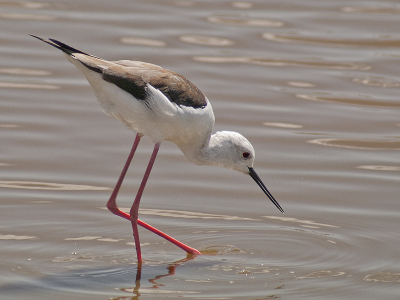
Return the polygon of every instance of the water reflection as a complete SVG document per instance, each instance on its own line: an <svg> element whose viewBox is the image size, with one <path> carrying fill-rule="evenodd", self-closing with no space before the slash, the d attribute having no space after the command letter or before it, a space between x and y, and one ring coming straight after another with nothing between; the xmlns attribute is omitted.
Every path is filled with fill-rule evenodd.
<svg viewBox="0 0 400 300"><path fill-rule="evenodd" d="M400 273L395 273L383 272L379 272L381 273L367 275L364 279L364 281L387 282L400 282Z"/></svg>
<svg viewBox="0 0 400 300"><path fill-rule="evenodd" d="M272 20L264 19L257 19L241 17L233 15L234 16L227 16L225 15L221 16L215 15L207 18L207 21L211 23L215 23L225 25L243 26L256 27L280 27L284 26L284 22Z"/></svg>
<svg viewBox="0 0 400 300"><path fill-rule="evenodd" d="M52 259L52 262L59 263L63 263L80 260L91 260L93 261L97 259L98 257L94 255L89 253L85 254L79 254L75 252L74 253L70 253L69 255L61 257L54 257L56 258Z"/></svg>
<svg viewBox="0 0 400 300"><path fill-rule="evenodd" d="M56 20L56 17L47 15L30 14L22 13L0 13L0 19L7 19L26 20L46 21L52 21Z"/></svg>
<svg viewBox="0 0 400 300"><path fill-rule="evenodd" d="M108 190L111 188L103 187L83 185L67 184L56 183L44 182L22 181L0 181L0 187L4 188L23 189L46 190L58 190L81 191L86 190L95 191L104 190Z"/></svg>
<svg viewBox="0 0 400 300"><path fill-rule="evenodd" d="M309 143L321 145L326 146L339 147L352 149L367 150L400 150L400 141L394 140L359 140L337 139L316 139L308 141Z"/></svg>
<svg viewBox="0 0 400 300"><path fill-rule="evenodd" d="M36 9L45 8L50 6L50 4L46 3L42 3L26 1L14 2L9 1L9 2L0 3L0 6L16 6L31 9Z"/></svg>
<svg viewBox="0 0 400 300"><path fill-rule="evenodd" d="M346 274L345 272L326 270L321 270L323 271L319 271L313 272L305 276L298 277L295 279L312 279L319 278L334 277L341 276Z"/></svg>
<svg viewBox="0 0 400 300"><path fill-rule="evenodd" d="M15 124L1 124L0 122L0 128L17 128L21 127L21 125ZM0 166L8 165L8 166L12 164L0 164Z"/></svg>
<svg viewBox="0 0 400 300"><path fill-rule="evenodd" d="M317 228L324 227L332 227L336 228L340 226L338 226L329 224L319 223L316 222L311 220L302 220L295 218L286 217L276 216L264 216L265 218L287 222L299 223L303 225L300 226L307 227Z"/></svg>
<svg viewBox="0 0 400 300"><path fill-rule="evenodd" d="M165 47L166 45L166 43L164 41L153 39L138 37L122 37L121 39L121 43L128 44L143 46L154 47Z"/></svg>
<svg viewBox="0 0 400 300"><path fill-rule="evenodd" d="M293 124L289 123L275 122L264 122L263 124L267 126L274 127L283 128L294 129L303 128L303 126L301 125Z"/></svg>
<svg viewBox="0 0 400 300"><path fill-rule="evenodd" d="M174 1L174 3L176 6L183 7L191 7L195 5L195 2L191 1L186 1L183 0L179 1Z"/></svg>
<svg viewBox="0 0 400 300"><path fill-rule="evenodd" d="M253 7L253 4L249 2L233 2L232 5L234 8L243 9L249 9Z"/></svg>
<svg viewBox="0 0 400 300"><path fill-rule="evenodd" d="M222 38L209 36L186 35L180 37L180 40L187 43L202 45L213 46L221 46L219 47L226 46L230 46L234 44L234 42L233 41L226 38Z"/></svg>
<svg viewBox="0 0 400 300"><path fill-rule="evenodd" d="M288 84L295 87L308 88L314 87L317 85L308 82L304 82L290 81L292 82L288 82Z"/></svg>
<svg viewBox="0 0 400 300"><path fill-rule="evenodd" d="M357 168L370 170L381 171L400 171L400 166L392 166L384 165L386 166L380 165L364 165L362 166L358 166Z"/></svg>
<svg viewBox="0 0 400 300"><path fill-rule="evenodd" d="M340 47L362 47L360 48L369 47L378 47L382 48L395 47L399 47L400 40L396 39L373 38L367 39L355 39L354 37L344 38L309 37L305 36L295 35L286 35L270 33L264 33L262 37L267 40L272 41L286 43L308 43L325 44L329 44L334 45Z"/></svg>
<svg viewBox="0 0 400 300"><path fill-rule="evenodd" d="M162 289L164 290L159 290L160 287L164 287L166 285L156 282L161 278L175 275L176 268L182 264L195 258L197 256L188 255L186 258L176 261L168 265L165 272L147 280L152 284L151 288L141 289L142 266L138 265L137 269L135 281L135 286L130 288L120 288L120 290L129 293L133 294L135 296L113 298L109 298L114 300L121 299L139 299L139 296L141 296L141 293L162 294L183 294L194 293L196 292L184 291L176 291L168 290Z"/></svg>
<svg viewBox="0 0 400 300"><path fill-rule="evenodd" d="M371 67L365 64L360 63L348 62L329 62L322 60L303 60L299 59L297 60L269 58L265 57L248 57L242 56L238 57L220 56L196 56L192 58L196 61L210 63L241 63L257 65L263 66L284 67L291 67L314 68L332 70L369 70Z"/></svg>
<svg viewBox="0 0 400 300"><path fill-rule="evenodd" d="M181 218L186 218L209 219L232 220L238 221L236 220L251 220L255 221L256 219L240 217L238 216L225 215L213 214L202 213L196 212L184 211L172 210L150 209L140 209L140 214L160 216L168 217Z"/></svg>
<svg viewBox="0 0 400 300"><path fill-rule="evenodd" d="M388 88L396 88L400 87L400 82L395 82L391 81L388 79L380 77L370 76L372 77L366 78L355 78L354 77L353 82L358 83L369 86L381 87Z"/></svg>
<svg viewBox="0 0 400 300"><path fill-rule="evenodd" d="M165 277L174 276L178 267L187 262L193 260L196 256L188 256L182 259L177 260L171 263L165 264L158 262L153 263L149 262L143 267L137 267L133 268L131 265L126 267L102 267L94 269L88 269L87 264L96 262L99 257L92 254L80 254L72 253L76 260L72 261L60 258L55 258L53 262L64 264L63 269L76 269L65 272L60 272L58 266L55 272L43 277L30 280L22 279L28 271L29 267L20 268L16 267L19 271L19 280L14 280L2 285L0 289L1 291L2 299L8 295L14 294L22 291L31 291L32 299L40 299L35 297L40 290L45 299L50 290L55 292L60 298L64 299L77 298L72 295L92 295L93 299L99 297L103 299L139 299L140 296L147 294L180 294L185 295L189 294L200 293L191 290L185 285L186 290L177 290L182 288L182 285L170 284L169 289L163 288L167 286L159 282ZM112 264L126 264L126 261L122 262L117 260L115 256L111 257L102 257ZM9 299L21 299L18 296ZM110 298L115 295L119 296Z"/></svg>
<svg viewBox="0 0 400 300"><path fill-rule="evenodd" d="M173 210L154 209L150 209L140 208L140 214L158 216L177 218L194 219L192 218L199 219L212 219L227 220L231 220L258 221L258 219L248 218L236 216L229 215L211 214L196 212L187 211ZM130 208L119 208L123 211L128 213L130 210ZM100 209L108 209L102 207Z"/></svg>
<svg viewBox="0 0 400 300"><path fill-rule="evenodd" d="M351 97L339 95L333 95L325 93L321 95L312 94L314 95L300 94L296 94L296 97L303 99L315 101L329 102L333 102L354 105L372 106L377 107L392 107L396 108L400 107L400 103L396 102L384 101L377 99L368 99L367 96L363 98L361 97L356 98L352 95Z"/></svg>
<svg viewBox="0 0 400 300"><path fill-rule="evenodd" d="M0 87L3 88L25 89L49 89L51 90L58 89L61 87L54 85L35 84L18 83L8 82L0 82Z"/></svg>
<svg viewBox="0 0 400 300"><path fill-rule="evenodd" d="M51 75L51 72L44 70L35 69L21 68L6 68L2 67L4 68L0 68L0 72L1 74L18 75L40 76L46 76Z"/></svg>
<svg viewBox="0 0 400 300"><path fill-rule="evenodd" d="M201 250L202 255L208 255L212 256L219 255L224 255L234 253L238 254L239 253L245 253L244 251L232 245L219 245L215 246L209 246Z"/></svg>
<svg viewBox="0 0 400 300"><path fill-rule="evenodd" d="M400 9L392 6L390 7L380 7L376 5L377 6L347 6L342 8L341 10L346 13L368 13L368 14L372 13L387 14L400 14Z"/></svg>
<svg viewBox="0 0 400 300"><path fill-rule="evenodd" d="M0 234L0 240L22 240L33 239L38 238L35 236L21 236L17 235L9 234L8 235Z"/></svg>

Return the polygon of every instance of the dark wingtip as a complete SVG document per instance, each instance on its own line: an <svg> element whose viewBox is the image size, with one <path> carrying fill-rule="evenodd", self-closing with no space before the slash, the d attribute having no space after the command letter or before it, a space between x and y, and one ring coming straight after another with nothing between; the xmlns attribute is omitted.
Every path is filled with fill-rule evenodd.
<svg viewBox="0 0 400 300"><path fill-rule="evenodd" d="M43 38L36 36L38 35L30 34L30 33L28 34L32 37L34 37L34 38L46 43L50 43L44 39L41 39Z"/></svg>
<svg viewBox="0 0 400 300"><path fill-rule="evenodd" d="M84 54L90 56L92 55L90 55L77 49L67 45L57 40L53 39L46 40L35 35L31 34L28 34L31 36L48 44L60 50L69 55L73 54L74 53L79 53Z"/></svg>
<svg viewBox="0 0 400 300"><path fill-rule="evenodd" d="M31 36L40 40L45 41L43 39L39 37L32 34L29 34L29 36Z"/></svg>
<svg viewBox="0 0 400 300"><path fill-rule="evenodd" d="M92 56L88 54L70 46L57 40L50 38L49 40L53 43L59 47L59 49L68 54L77 53L86 54L84 55Z"/></svg>
<svg viewBox="0 0 400 300"><path fill-rule="evenodd" d="M33 37L50 45L56 48L65 52L61 47L52 41L46 40L42 38L32 34L28 34Z"/></svg>

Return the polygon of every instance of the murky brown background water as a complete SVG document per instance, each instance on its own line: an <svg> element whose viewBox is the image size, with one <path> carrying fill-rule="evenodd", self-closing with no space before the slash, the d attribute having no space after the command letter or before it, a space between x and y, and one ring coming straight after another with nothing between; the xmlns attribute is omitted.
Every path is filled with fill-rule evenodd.
<svg viewBox="0 0 400 300"><path fill-rule="evenodd" d="M158 299L162 298L233 299L400 299L400 216L399 207L400 173L400 68L399 1L119 1L0 1L0 226L1 264L0 287L1 299ZM183 74L198 86L211 100L216 116L216 130L227 129L241 132L253 143L257 155L255 167L272 193L286 211L282 216L250 178L228 170L195 166L187 162L176 146L170 143L163 143L141 204L140 218L206 254L187 261L185 253L151 233L141 230L144 264L140 278L137 282L136 258L129 223L103 209L125 161L135 135L103 113L84 77L56 50L30 37L28 33L55 38L84 51L110 60L135 59L154 63ZM149 139L143 139L118 200L120 207L130 207L153 146Z"/></svg>

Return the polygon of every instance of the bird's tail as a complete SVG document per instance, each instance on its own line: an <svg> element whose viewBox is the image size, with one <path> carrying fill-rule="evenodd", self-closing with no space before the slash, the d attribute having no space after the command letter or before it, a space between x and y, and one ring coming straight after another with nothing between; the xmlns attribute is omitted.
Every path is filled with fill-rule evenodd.
<svg viewBox="0 0 400 300"><path fill-rule="evenodd" d="M46 40L37 36L30 34L29 35L46 43L62 51L68 55L73 55L71 54L78 53L83 54L92 57L97 58L99 58L92 55L86 53L70 46L63 43L54 39L52 39Z"/></svg>

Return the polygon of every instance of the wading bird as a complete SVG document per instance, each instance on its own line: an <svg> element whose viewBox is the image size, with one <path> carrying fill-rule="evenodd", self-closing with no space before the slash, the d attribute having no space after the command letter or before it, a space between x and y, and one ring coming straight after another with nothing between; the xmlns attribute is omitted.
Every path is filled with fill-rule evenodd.
<svg viewBox="0 0 400 300"><path fill-rule="evenodd" d="M127 127L137 133L130 154L117 183L107 204L108 209L115 214L129 220L132 226L138 262L142 264L142 260L138 230L138 225L143 227L157 234L173 243L190 254L197 255L201 253L197 250L186 245L138 219L138 212L141 197L162 141L166 140L175 143L189 161L199 165L205 165L218 166L238 171L244 174L250 175L268 197L282 213L285 212L267 189L253 168L255 153L254 148L246 138L237 132L227 131L219 131L212 134L215 119L211 105L206 96L193 84L181 75L158 66L144 62L124 60L116 61L108 61L73 48L63 43L53 39L46 40L36 36L30 35L62 51L70 62L76 66L85 76L93 89L106 114L115 118ZM145 173L129 214L120 210L116 204L116 197L140 140L145 134L154 141L155 145Z"/></svg>

